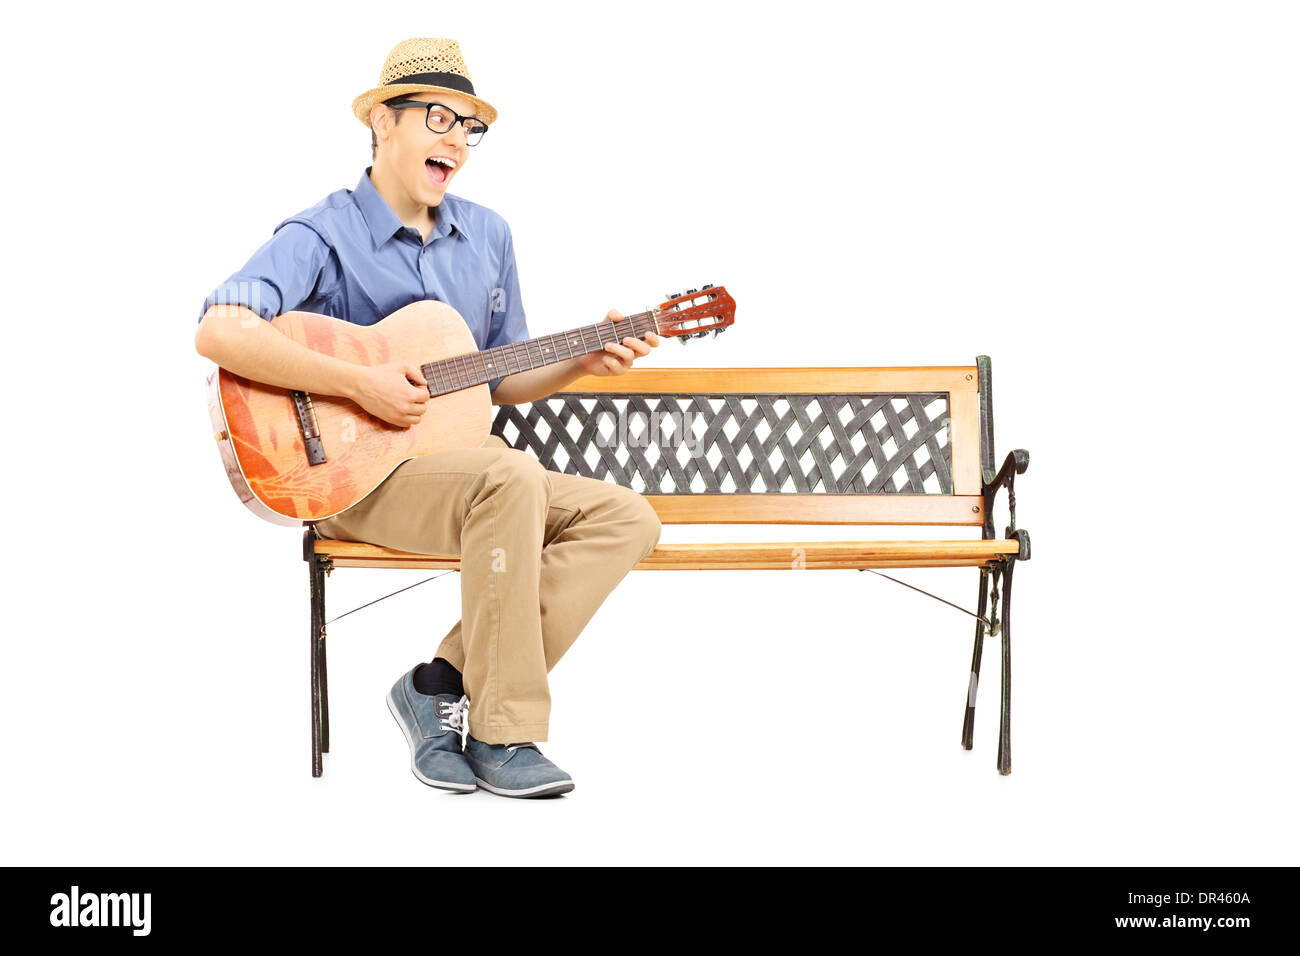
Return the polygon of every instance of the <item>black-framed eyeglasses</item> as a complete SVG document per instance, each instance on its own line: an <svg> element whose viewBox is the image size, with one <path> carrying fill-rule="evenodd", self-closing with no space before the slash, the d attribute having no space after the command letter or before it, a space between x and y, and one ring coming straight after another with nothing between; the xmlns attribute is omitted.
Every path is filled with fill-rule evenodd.
<svg viewBox="0 0 1300 956"><path fill-rule="evenodd" d="M488 129L487 124L472 116L462 116L443 104L414 100L398 99L384 104L395 109L421 108L426 110L426 126L430 131L441 134L449 132L456 123L462 123L466 133L467 144L472 147L478 144Z"/></svg>

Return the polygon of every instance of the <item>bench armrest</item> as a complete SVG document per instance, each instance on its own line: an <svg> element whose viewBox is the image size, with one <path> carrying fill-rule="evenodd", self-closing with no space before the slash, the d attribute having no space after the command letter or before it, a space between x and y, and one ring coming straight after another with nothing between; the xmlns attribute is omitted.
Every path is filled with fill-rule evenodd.
<svg viewBox="0 0 1300 956"><path fill-rule="evenodd" d="M989 470L984 470L982 494L984 501L984 538L994 538L993 511L998 489L1006 487L1009 513L1009 524L1006 529L1005 538L1018 538L1020 545L1019 559L1026 560L1030 557L1030 545L1027 531L1016 528L1015 509L1014 476L1025 472L1029 464L1029 453L1023 449L1015 449L1008 454L1001 467L994 476Z"/></svg>

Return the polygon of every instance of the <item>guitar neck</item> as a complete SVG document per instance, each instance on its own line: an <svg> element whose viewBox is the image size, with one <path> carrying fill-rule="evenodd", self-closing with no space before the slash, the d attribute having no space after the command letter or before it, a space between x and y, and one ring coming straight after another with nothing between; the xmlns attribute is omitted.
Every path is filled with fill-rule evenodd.
<svg viewBox="0 0 1300 956"><path fill-rule="evenodd" d="M520 372L567 360L581 355L601 351L608 342L621 343L622 339L629 336L639 338L652 331L659 332L654 311L646 311L615 321L605 321L565 331L428 363L420 367L431 395L445 394Z"/></svg>

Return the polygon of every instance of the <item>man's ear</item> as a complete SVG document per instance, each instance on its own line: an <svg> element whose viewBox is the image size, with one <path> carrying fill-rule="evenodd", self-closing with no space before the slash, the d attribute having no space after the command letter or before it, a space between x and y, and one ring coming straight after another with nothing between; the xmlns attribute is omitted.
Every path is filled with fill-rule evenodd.
<svg viewBox="0 0 1300 956"><path fill-rule="evenodd" d="M393 112L385 105L377 103L371 106L370 117L371 126L378 142L386 141L392 126Z"/></svg>

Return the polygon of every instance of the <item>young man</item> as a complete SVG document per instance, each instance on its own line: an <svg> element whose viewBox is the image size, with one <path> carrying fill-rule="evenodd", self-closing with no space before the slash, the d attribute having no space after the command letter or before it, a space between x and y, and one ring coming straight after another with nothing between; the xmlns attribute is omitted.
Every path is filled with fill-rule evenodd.
<svg viewBox="0 0 1300 956"><path fill-rule="evenodd" d="M658 517L642 496L616 484L544 470L536 458L493 435L479 448L440 451L405 463L360 503L315 525L324 537L363 541L408 551L461 556L462 618L446 636L432 661L405 674L390 691L387 704L405 734L415 776L432 787L459 792L483 789L518 798L563 793L573 789L572 779L542 755L535 743L546 740L550 701L546 676L623 575L653 550L661 532ZM272 385L347 398L395 426L418 423L430 396L418 367L400 362L367 368L313 351L284 336L266 322L287 311L312 311L368 326L410 303L460 314L481 349L528 339L509 227L497 213L446 192L497 113L477 95L455 40L413 38L393 48L376 87L355 99L352 112L373 131L374 159L354 190L340 190L283 223L249 262L205 301L196 340L198 352L236 374ZM493 404L520 404L544 398L582 374L622 374L660 341L652 332L574 359L491 381Z"/></svg>

